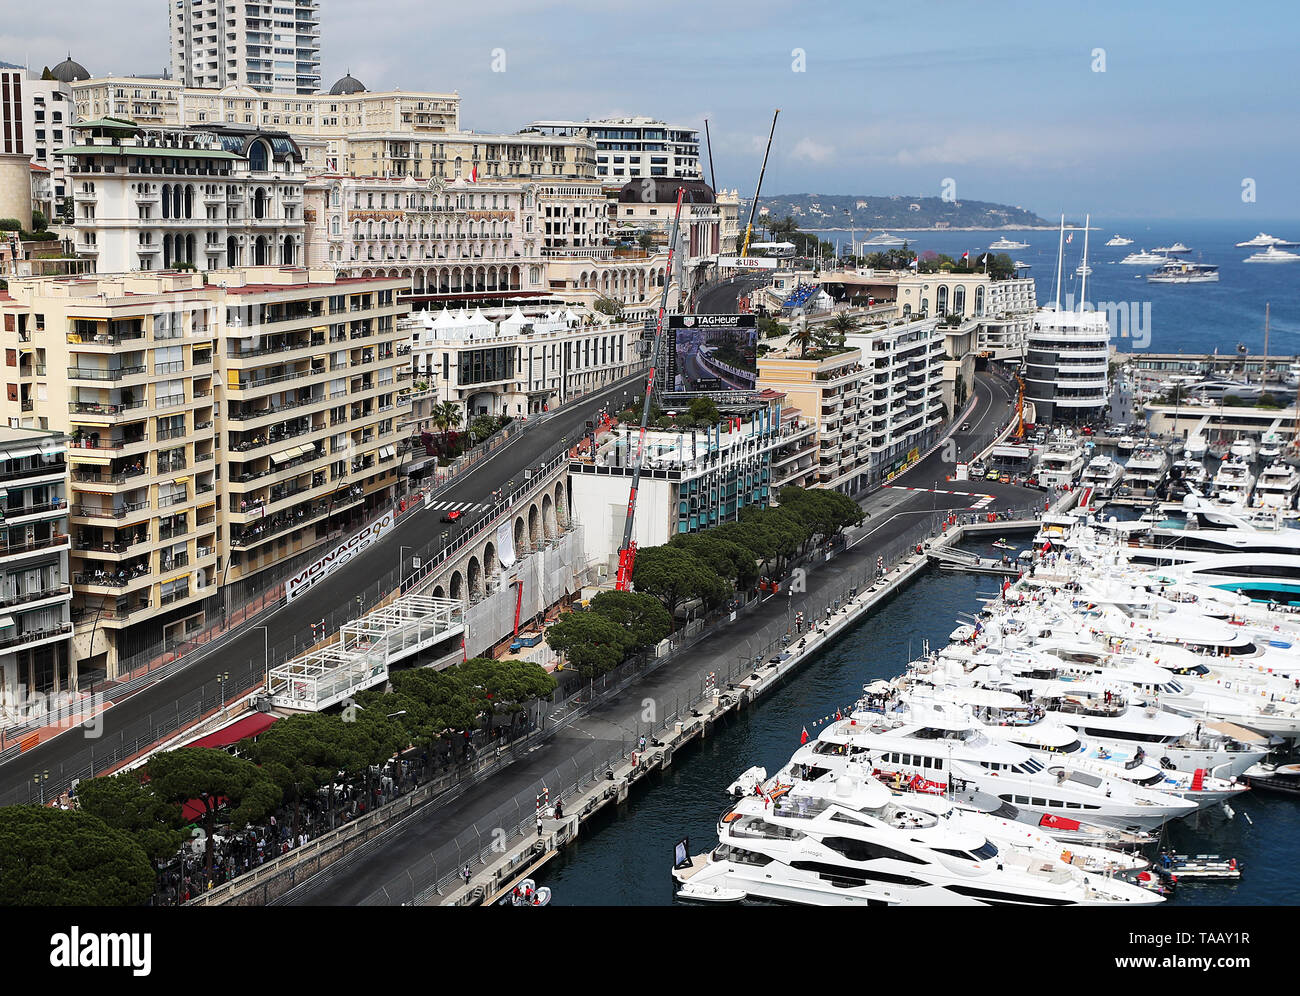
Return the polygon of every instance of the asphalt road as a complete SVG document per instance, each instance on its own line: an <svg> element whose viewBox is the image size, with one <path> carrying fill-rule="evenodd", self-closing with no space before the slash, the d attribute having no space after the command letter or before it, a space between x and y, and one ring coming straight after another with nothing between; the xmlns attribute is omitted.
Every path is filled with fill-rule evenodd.
<svg viewBox="0 0 1300 996"><path fill-rule="evenodd" d="M266 635L258 625L214 650L199 651L193 663L178 673L127 698L104 712L101 736L91 739L80 729L69 730L0 765L0 797L7 802L37 800L36 773L50 773L43 790L46 798L57 795L113 743L129 742L201 702L214 707L220 700L222 686L216 675L228 673L227 689L232 693L252 686L263 674L267 645L271 660L278 660L311 643L311 624L335 611L355 615L357 593L374 589L375 583L397 568L402 546L420 548L432 542L440 550L444 531L451 541L461 527L440 523L440 513L425 508L401 519L382 539L312 589L311 595L284 606L265 620ZM625 392L630 396L643 389L640 375L555 412L535 423L437 496L437 500L490 504L492 491L515 479L522 483L522 472L560 445L562 439L576 440L588 418L605 403L621 403Z"/></svg>
<svg viewBox="0 0 1300 996"><path fill-rule="evenodd" d="M940 510L966 510L979 500L971 495L908 490L914 488L957 490L996 496L992 509L1025 504L1041 496L1040 492L994 482L948 482L943 479L952 469L941 448L897 479L894 486L877 491L863 504L871 516L847 537L847 550L809 575L807 592L791 596L790 605L752 613L716 630L686 653L573 723L503 771L449 803L420 810L387 841L335 870L303 884L287 898L292 905L355 905L390 883L393 903L412 899L407 870L426 865L430 855L474 827L484 840L490 840L500 808L516 796L532 797L540 780L550 785L592 765L649 730L641 719L647 698L660 704L662 716L671 714L674 702L696 692L708 672L724 674L742 652L752 654L787 630L787 612L804 611L810 618L820 615L823 604L873 566L876 558L895 545L903 532ZM956 434L962 453L987 445L1008 417L1011 389L992 375L977 375L975 388L977 403L969 431Z"/></svg>

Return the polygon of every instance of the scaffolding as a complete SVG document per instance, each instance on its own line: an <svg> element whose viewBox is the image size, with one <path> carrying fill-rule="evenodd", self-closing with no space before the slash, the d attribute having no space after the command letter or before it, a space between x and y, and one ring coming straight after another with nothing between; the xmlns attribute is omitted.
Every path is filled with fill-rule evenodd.
<svg viewBox="0 0 1300 996"><path fill-rule="evenodd" d="M358 692L386 682L392 666L464 631L464 612L460 601L409 593L342 626L335 642L318 647L269 670L268 691L274 707L307 711L321 711L342 702Z"/></svg>

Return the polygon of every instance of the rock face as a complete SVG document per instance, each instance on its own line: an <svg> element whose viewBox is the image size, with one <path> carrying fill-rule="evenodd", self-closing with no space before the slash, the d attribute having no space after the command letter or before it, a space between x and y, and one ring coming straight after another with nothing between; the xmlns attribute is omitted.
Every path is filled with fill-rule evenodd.
<svg viewBox="0 0 1300 996"><path fill-rule="evenodd" d="M931 227L1007 229L1051 227L1053 223L1023 208L994 203L969 200L951 201L938 197L837 195L821 194L764 195L759 213L777 219L791 216L808 228L863 228L886 229L893 227L925 228ZM742 217L748 208L748 199L741 199Z"/></svg>

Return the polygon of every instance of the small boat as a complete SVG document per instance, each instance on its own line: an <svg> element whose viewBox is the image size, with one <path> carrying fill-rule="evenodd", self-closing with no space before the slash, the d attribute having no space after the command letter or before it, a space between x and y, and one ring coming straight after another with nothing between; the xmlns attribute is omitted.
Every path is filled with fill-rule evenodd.
<svg viewBox="0 0 1300 996"><path fill-rule="evenodd" d="M746 893L741 889L687 881L676 893L677 897L684 900L713 903L733 903L741 901L746 897Z"/></svg>
<svg viewBox="0 0 1300 996"><path fill-rule="evenodd" d="M551 891L549 887L542 887L533 894L532 902L528 905L537 906L547 906L551 900Z"/></svg>
<svg viewBox="0 0 1300 996"><path fill-rule="evenodd" d="M1018 270L1032 268L1032 264L1027 263L1019 260L1017 260L1013 263L1013 267Z"/></svg>
<svg viewBox="0 0 1300 996"><path fill-rule="evenodd" d="M1003 550L1013 550L1014 546L1003 539L999 539L991 544L992 547Z"/></svg>
<svg viewBox="0 0 1300 996"><path fill-rule="evenodd" d="M511 904L515 906L523 906L534 905L534 900L538 897L539 892L533 879L529 878L521 881L511 895ZM547 888L547 901L549 902L550 893Z"/></svg>
<svg viewBox="0 0 1300 996"><path fill-rule="evenodd" d="M753 766L741 774L728 788L728 793L737 799L754 793L755 788L767 780L767 773L765 768L760 766Z"/></svg>
<svg viewBox="0 0 1300 996"><path fill-rule="evenodd" d="M1202 854L1191 857L1184 855L1175 854L1169 855L1170 863L1165 867L1180 880L1201 879L1237 880L1241 879L1242 869L1240 863L1234 858L1225 859L1218 855L1210 855Z"/></svg>

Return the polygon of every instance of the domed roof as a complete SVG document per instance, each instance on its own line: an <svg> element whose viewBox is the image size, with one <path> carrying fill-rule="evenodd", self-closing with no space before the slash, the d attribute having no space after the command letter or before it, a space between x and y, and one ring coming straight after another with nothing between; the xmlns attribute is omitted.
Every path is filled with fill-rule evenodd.
<svg viewBox="0 0 1300 996"><path fill-rule="evenodd" d="M65 60L52 68L51 73L58 81L66 83L90 79L90 73L80 63L71 60L70 52Z"/></svg>
<svg viewBox="0 0 1300 996"><path fill-rule="evenodd" d="M349 70L347 74L336 82L330 90L330 95L343 95L361 92L365 92L367 88L358 80L351 75Z"/></svg>
<svg viewBox="0 0 1300 996"><path fill-rule="evenodd" d="M701 180L695 180L660 177L630 180L620 191L618 199L620 203L675 203L678 188L685 188L683 202L689 204L711 204L716 202L713 189Z"/></svg>

